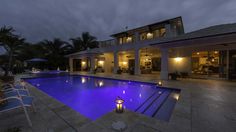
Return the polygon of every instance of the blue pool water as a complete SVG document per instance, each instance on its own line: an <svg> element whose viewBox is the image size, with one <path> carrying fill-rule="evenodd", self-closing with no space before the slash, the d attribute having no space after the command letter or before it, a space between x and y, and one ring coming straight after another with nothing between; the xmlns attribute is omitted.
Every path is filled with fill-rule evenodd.
<svg viewBox="0 0 236 132"><path fill-rule="evenodd" d="M57 76L59 77L42 78L38 78L24 79L28 82L49 95L68 106L77 111L83 115L93 120L94 120L111 111L115 109L115 99L119 96L125 101L124 104L125 109L128 109L132 111L147 115L148 116L163 120L168 121L170 117L175 104L179 97L179 90L156 87L155 84L130 81L119 80L100 78L96 77L80 76Z"/></svg>

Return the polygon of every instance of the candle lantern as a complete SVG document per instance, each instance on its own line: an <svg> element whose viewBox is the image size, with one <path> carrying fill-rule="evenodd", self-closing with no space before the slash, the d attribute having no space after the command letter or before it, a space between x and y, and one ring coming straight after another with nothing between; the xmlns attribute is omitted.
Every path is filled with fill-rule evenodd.
<svg viewBox="0 0 236 132"><path fill-rule="evenodd" d="M125 100L121 99L119 96L117 97L115 103L116 101L116 112L119 113L123 113L124 111L123 105L124 101Z"/></svg>

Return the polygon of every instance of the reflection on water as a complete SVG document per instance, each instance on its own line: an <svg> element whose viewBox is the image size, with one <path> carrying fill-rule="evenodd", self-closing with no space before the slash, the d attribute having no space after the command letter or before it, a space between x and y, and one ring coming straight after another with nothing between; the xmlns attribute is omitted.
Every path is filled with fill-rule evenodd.
<svg viewBox="0 0 236 132"><path fill-rule="evenodd" d="M81 79L82 84L86 83L86 80L83 76Z"/></svg>
<svg viewBox="0 0 236 132"><path fill-rule="evenodd" d="M139 95L140 99L142 96L141 92Z"/></svg>
<svg viewBox="0 0 236 132"><path fill-rule="evenodd" d="M99 83L99 87L103 86L104 84L104 82L103 81L99 81L98 85Z"/></svg>
<svg viewBox="0 0 236 132"><path fill-rule="evenodd" d="M125 94L125 90L123 90L123 94Z"/></svg>

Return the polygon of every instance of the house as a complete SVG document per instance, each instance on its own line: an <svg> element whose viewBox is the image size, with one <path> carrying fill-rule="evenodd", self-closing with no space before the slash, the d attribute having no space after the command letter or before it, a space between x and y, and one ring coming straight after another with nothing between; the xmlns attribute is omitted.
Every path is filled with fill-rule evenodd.
<svg viewBox="0 0 236 132"><path fill-rule="evenodd" d="M70 69L71 72L76 71L87 71L93 73L96 68L96 72L115 73L128 73L137 75L148 74L159 74L161 79L168 79L171 72L172 73L177 73L180 75L186 75L199 78L213 78L232 79L236 79L236 23L232 24L226 24L213 26L187 33L184 32L184 26L181 17L178 17L166 20L125 31L111 35L114 39L105 41L101 41L98 48L79 52L68 55L69 59Z"/></svg>

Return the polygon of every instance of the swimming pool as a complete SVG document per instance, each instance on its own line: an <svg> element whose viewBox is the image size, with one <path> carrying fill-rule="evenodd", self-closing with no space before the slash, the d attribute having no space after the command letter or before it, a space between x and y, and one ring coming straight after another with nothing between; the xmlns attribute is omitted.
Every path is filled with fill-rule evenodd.
<svg viewBox="0 0 236 132"><path fill-rule="evenodd" d="M166 88L156 87L156 85L152 83L146 83L131 81L119 80L102 78L98 77L80 76L59 76L55 77L45 78L46 77L26 79L25 80L50 96L54 98L85 116L93 120L94 120L111 111L115 109L116 105L114 100L119 96L125 101L124 104L125 109L129 109L129 110L162 120L169 121L170 117L175 104L179 97L180 90Z"/></svg>

